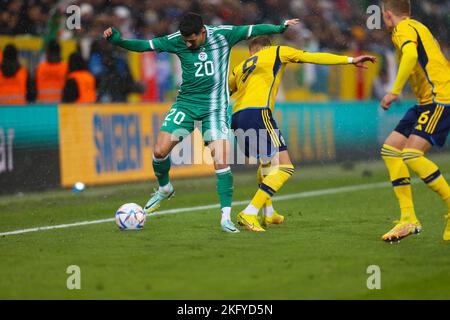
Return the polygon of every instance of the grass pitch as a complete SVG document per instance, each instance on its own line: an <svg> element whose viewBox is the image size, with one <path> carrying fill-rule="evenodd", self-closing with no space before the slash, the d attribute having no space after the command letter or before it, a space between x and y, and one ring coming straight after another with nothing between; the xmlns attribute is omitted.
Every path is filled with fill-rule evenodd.
<svg viewBox="0 0 450 320"><path fill-rule="evenodd" d="M450 244L442 240L445 209L440 199L418 181L413 187L417 213L424 227L423 233L392 245L382 242L379 237L393 226L392 221L398 219L397 203L389 185L375 185L386 180L387 174L381 162L359 162L351 169L337 165L308 167L297 166L296 173L279 194L280 196L318 190L317 194L307 194L301 198L274 202L276 209L287 217L284 225L270 227L266 233L253 233L243 230L238 234L222 233L219 226L220 214L218 209L203 210L148 217L144 230L137 232L120 232L113 222L5 236L0 236L0 299L295 299L450 299ZM138 183L127 185L89 188L79 195L66 190L0 197L0 232L114 217L117 207L127 202L145 203L153 187L154 183ZM162 206L161 210L216 204L215 178L175 180L176 197ZM255 173L235 173L235 201L249 200L256 190ZM81 268L81 290L68 290L66 268L75 264ZM374 264L381 268L381 290L368 290L367 285L367 267ZM440 165L442 172L450 174L450 155L442 154L431 157ZM335 188L356 185L368 186L345 192ZM245 206L240 205L233 208L233 218ZM324 189L333 190L330 194L321 194Z"/></svg>

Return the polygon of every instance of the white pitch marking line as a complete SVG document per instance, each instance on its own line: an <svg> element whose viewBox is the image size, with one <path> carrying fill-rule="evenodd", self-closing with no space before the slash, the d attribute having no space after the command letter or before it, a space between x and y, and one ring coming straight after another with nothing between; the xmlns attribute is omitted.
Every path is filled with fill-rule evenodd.
<svg viewBox="0 0 450 320"><path fill-rule="evenodd" d="M276 196L272 199L275 201L284 201L294 199L313 197L334 194L365 190L381 188L389 186L390 184L386 182L378 182L380 183L365 184L333 188L310 191L280 196ZM65 224L24 229L0 233L0 236L14 235L32 232L75 227L80 226L112 222L116 219L112 218L109 218L107 219L103 219ZM208 205L165 210L151 214L149 216L158 215L173 214L178 213L214 209L219 208L220 204L215 204L213 205ZM236 201L231 204L234 206L247 204L250 201L246 200L244 201Z"/></svg>

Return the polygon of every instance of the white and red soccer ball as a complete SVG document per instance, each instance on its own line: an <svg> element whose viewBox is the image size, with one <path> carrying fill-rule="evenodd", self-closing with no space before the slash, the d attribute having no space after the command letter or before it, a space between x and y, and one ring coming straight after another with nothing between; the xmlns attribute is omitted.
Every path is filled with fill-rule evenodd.
<svg viewBox="0 0 450 320"><path fill-rule="evenodd" d="M115 220L118 227L122 230L141 230L144 226L146 217L144 211L141 206L134 203L128 203L121 206L117 211L115 215Z"/></svg>

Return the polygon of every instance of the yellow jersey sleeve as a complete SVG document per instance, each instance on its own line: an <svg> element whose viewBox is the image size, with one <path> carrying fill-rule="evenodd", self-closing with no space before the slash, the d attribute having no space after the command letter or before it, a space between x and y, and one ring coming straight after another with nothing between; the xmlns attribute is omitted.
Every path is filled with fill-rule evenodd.
<svg viewBox="0 0 450 320"><path fill-rule="evenodd" d="M349 60L348 56L343 56L326 53L311 53L285 46L280 46L280 59L282 63L309 63L327 65L344 65L349 64Z"/></svg>
<svg viewBox="0 0 450 320"><path fill-rule="evenodd" d="M282 63L299 63L303 62L302 59L304 51L299 50L286 46L280 46L280 56L279 56Z"/></svg>
<svg viewBox="0 0 450 320"><path fill-rule="evenodd" d="M400 51L402 51L403 46L407 44L412 42L416 44L417 46L418 40L418 36L416 30L411 26L407 23L400 23L394 30L392 36L392 40L396 48Z"/></svg>
<svg viewBox="0 0 450 320"><path fill-rule="evenodd" d="M401 59L398 72L394 86L391 92L397 95L401 94L403 88L408 80L414 69L417 64L418 58L418 54L416 46L410 42L406 42L402 47L402 59Z"/></svg>

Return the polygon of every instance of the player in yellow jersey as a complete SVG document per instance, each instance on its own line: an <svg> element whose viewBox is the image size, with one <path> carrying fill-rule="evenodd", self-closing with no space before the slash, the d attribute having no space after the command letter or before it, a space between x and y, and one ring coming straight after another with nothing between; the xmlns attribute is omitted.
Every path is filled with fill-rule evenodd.
<svg viewBox="0 0 450 320"><path fill-rule="evenodd" d="M250 57L232 70L229 83L231 93L236 100L233 106L232 128L237 139L239 145L247 157L254 157L259 159L260 165L258 172L258 180L259 188L249 205L238 216L238 222L249 230L254 231L265 231L262 226L283 223L284 217L276 212L272 205L272 197L290 177L294 171L294 167L290 159L285 142L272 115L276 98L284 69L288 63L310 63L332 65L340 65L353 64L358 67L367 68L364 63L368 61L376 62L376 58L371 56L364 56L353 58L324 53L310 53L284 46L272 46L269 38L264 36L253 39L249 45ZM258 220L259 209L263 209L262 222Z"/></svg>
<svg viewBox="0 0 450 320"><path fill-rule="evenodd" d="M392 40L400 58L400 64L396 81L393 90L384 97L381 103L382 107L387 110L393 102L397 100L408 78L418 99L418 104L409 110L392 133L385 142L382 149L382 156L387 166L392 184L401 209L401 219L392 230L381 237L386 241L396 241L409 235L421 232L422 227L416 216L413 203L411 187L410 170L414 172L433 190L438 193L447 206L450 213L450 188L446 181L435 164L424 156L434 145L441 147L445 144L450 128L450 64L441 51L440 46L426 26L411 18L411 6L409 0L383 0L383 17L386 25L392 33ZM448 221L444 234L444 240L450 240L450 224Z"/></svg>

